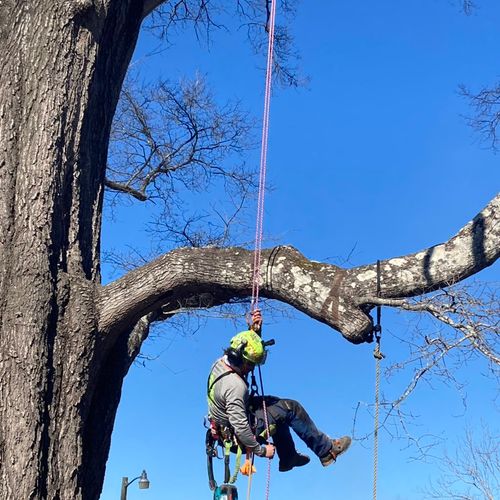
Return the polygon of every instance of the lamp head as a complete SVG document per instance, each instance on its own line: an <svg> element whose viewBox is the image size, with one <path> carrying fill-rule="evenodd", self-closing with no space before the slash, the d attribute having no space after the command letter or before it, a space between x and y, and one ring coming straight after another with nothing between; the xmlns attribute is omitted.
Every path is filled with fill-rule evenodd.
<svg viewBox="0 0 500 500"><path fill-rule="evenodd" d="M145 470L143 470L138 482L139 486L139 489L149 489L150 483L150 482L148 479L147 474Z"/></svg>

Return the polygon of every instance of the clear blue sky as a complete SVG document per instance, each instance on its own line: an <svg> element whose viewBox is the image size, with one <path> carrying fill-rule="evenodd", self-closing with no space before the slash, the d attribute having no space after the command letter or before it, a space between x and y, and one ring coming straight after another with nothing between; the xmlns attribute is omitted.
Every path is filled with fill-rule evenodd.
<svg viewBox="0 0 500 500"><path fill-rule="evenodd" d="M498 157L478 143L461 115L468 113L467 103L457 94L458 83L476 88L494 83L500 72L500 5L492 0L478 1L481 8L472 16L465 17L451 0L332 2L302 2L292 26L302 56L301 68L311 81L305 89L276 89L272 100L268 177L274 189L266 198L265 233L273 242L294 245L310 259L332 261L350 256L350 266L409 253L445 241L474 216L499 190ZM143 351L158 358L144 366L134 365L125 381L101 500L118 499L122 476L135 477L145 468L151 480L151 490L139 491L135 483L129 487L129 500L197 500L212 498L206 479L203 418L206 412L205 387L208 369L234 332L245 328L243 317L237 326L222 319L211 319L195 334L184 336L165 328L160 336L147 342ZM277 339L264 369L266 392L300 400L320 427L333 436L351 433L356 405L373 402L374 368L371 345L353 346L327 327L297 313L292 318L267 321L264 336ZM263 98L263 61L251 55L242 34L221 32L215 33L209 52L190 33L174 39L172 48L155 56L145 56L157 42L146 35L140 40L134 60L145 78L160 76L173 80L199 72L206 74L220 100L239 97L247 108L260 118ZM474 427L482 420L498 431L498 388L483 375L487 365L474 364L457 372L470 399L466 408L455 391L439 383L422 385L407 403L406 409L419 416L411 430L415 436L438 435L443 442L432 454L452 449L467 425ZM372 485L372 443L355 441L351 450L334 465L324 470L316 460L306 467L283 474L277 471L277 459L272 463L271 496L273 500L304 499L371 499ZM382 431L379 448L379 499L386 500L426 498L419 489L438 473L436 461L411 461L417 452L404 440L395 440ZM116 211L114 220L104 222L103 249L131 246L147 248L149 235L144 228L144 209L133 206ZM384 350L387 364L403 360L406 353L396 337L409 335L412 317L384 310ZM266 462L258 458L252 498L264 498ZM409 378L407 372L383 382L383 392L395 396ZM358 414L356 436L370 431L373 423L366 412ZM478 277L499 282L498 264ZM240 497L245 498L246 482L240 479Z"/></svg>

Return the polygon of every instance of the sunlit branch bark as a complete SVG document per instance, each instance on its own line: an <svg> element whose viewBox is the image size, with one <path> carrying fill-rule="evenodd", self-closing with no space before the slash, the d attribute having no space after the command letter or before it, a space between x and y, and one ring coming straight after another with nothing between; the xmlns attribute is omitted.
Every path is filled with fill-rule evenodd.
<svg viewBox="0 0 500 500"><path fill-rule="evenodd" d="M461 229L456 235L446 242L413 254L381 261L381 296L385 298L395 298L410 297L442 288L461 281L495 262L500 254L500 195L497 195L475 218ZM358 275L358 280L374 280L376 276L376 268L372 265L352 270ZM368 303L373 303L371 299L366 299Z"/></svg>
<svg viewBox="0 0 500 500"><path fill-rule="evenodd" d="M173 251L117 280L102 289L101 325L104 331L110 331L123 322L128 322L131 318L143 316L149 310L158 308L161 304L203 292L211 293L217 302L223 299L229 300L234 297L245 297L251 294L251 284L253 253L247 250L236 248L185 248ZM278 247L263 252L262 267L263 281L261 292L263 296L284 301L335 327L347 329L337 321L338 307L333 307L329 300L329 294L343 272L339 267L310 262L292 247ZM365 322L365 329L370 330L370 322L361 311L355 310L361 322ZM311 290L304 289L304 278L310 281Z"/></svg>

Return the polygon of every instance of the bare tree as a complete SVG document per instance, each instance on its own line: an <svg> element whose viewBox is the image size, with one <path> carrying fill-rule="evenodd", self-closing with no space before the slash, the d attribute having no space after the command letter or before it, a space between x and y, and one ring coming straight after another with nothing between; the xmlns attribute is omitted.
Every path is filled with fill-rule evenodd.
<svg viewBox="0 0 500 500"><path fill-rule="evenodd" d="M155 233L172 244L189 246L222 245L229 242L231 224L254 194L257 187L255 167L249 168L242 158L243 154L254 147L255 143L252 139L253 121L237 102L218 105L208 89L204 78L199 75L193 80L182 80L176 85L163 81L151 86L138 85L137 79L128 78L122 91L112 128L105 187L109 190L108 201L116 204L126 194L142 202L153 201L157 208L151 222ZM185 199L194 194L201 207L201 198L206 200L204 209L191 210ZM217 199L211 191L226 192L226 199Z"/></svg>
<svg viewBox="0 0 500 500"><path fill-rule="evenodd" d="M469 100L473 113L467 117L468 124L478 133L479 139L494 150L498 150L498 143L497 130L500 123L500 82L491 87L483 87L481 90L474 92L464 85L460 85L460 93Z"/></svg>
<svg viewBox="0 0 500 500"><path fill-rule="evenodd" d="M246 29L249 41L254 52L264 54L267 50L267 36L270 13L270 0L237 0L233 3L228 3L221 0L212 1L186 0L180 0L173 2L166 2L151 0L148 10L152 11L152 16L145 26L163 38L168 40L173 28L184 27L188 25L193 27L198 38L205 40L210 44L210 36L212 28L223 28L224 26L216 14L229 11L231 16L235 16L241 20L241 26ZM278 83L287 86L300 86L307 80L299 73L298 62L300 57L294 45L294 41L287 22L295 14L296 0L280 0L280 14L285 23L275 25L274 61L273 76ZM158 6L157 11L152 10L154 6Z"/></svg>
<svg viewBox="0 0 500 500"><path fill-rule="evenodd" d="M252 175L246 172L243 165L235 164L222 168L228 156L236 154L240 155L251 147L249 135L252 124L249 116L241 111L238 103L218 107L207 89L203 78L199 76L192 81L183 81L177 86L162 81L152 87L137 88L130 80L124 87L112 130L106 186L112 190L127 193L142 202L152 198L164 200L164 205L171 205L175 194L183 188L188 191L203 192L213 178L219 177L228 184L232 182L238 195L247 190L247 186L256 186Z"/></svg>
<svg viewBox="0 0 500 500"><path fill-rule="evenodd" d="M498 435L493 435L488 428L483 427L479 439L476 433L467 428L465 436L457 445L455 453L451 454L446 453L440 465L441 477L426 489L426 498L466 500L493 500L500 495L500 440Z"/></svg>
<svg viewBox="0 0 500 500"><path fill-rule="evenodd" d="M376 299L376 304L416 313L415 321L409 324L404 336L391 334L407 348L407 354L397 361L389 364L385 369L385 377L389 380L397 375L402 375L402 379L407 381L403 388L389 394L384 390L379 403L382 414L379 426L392 438L401 439L412 445L419 459L428 459L431 452L439 442L438 437L427 435L421 436L411 431L414 418L407 410L404 404L417 388L423 384L433 386L439 382L447 386L453 386L457 393L462 394L466 405L466 397L463 393L466 384L460 379L461 370L471 362L480 358L488 366L487 374L496 381L500 380L500 302L497 283L483 283L475 281L453 286L422 296L409 299ZM357 433L356 426L359 411L363 406L371 413L374 405L357 403L353 433ZM372 437L372 433L358 436L358 440L366 440ZM427 315L422 323L421 314Z"/></svg>
<svg viewBox="0 0 500 500"><path fill-rule="evenodd" d="M151 196L146 180L162 168L171 168L167 150L149 146L147 130L135 130L143 144L150 149L152 163L140 162L129 166L134 179L121 177L123 164L117 161L107 175L107 157L112 121L138 33L145 16L162 4L172 8L188 5L199 6L202 12L209 2L162 2L158 0L85 0L20 3L11 1L2 2L0 24L2 78L0 82L0 190L0 457L0 498L97 499L101 490L111 434L123 380L153 321L168 319L185 307L211 306L245 298L251 294L252 252L241 248L178 248L130 271L105 287L100 284L100 233L105 184L115 183L142 196ZM368 313L377 301L375 264L346 269L309 260L293 248L282 246L264 250L261 276L263 296L287 303L337 330L351 343L368 341L373 324ZM496 197L469 223L447 242L411 255L392 258L382 262L382 299L395 300L431 292L462 280L495 263L500 253L500 196ZM180 106L180 119L189 119Z"/></svg>
<svg viewBox="0 0 500 500"><path fill-rule="evenodd" d="M410 356L396 365L391 366L389 370L394 371L411 366L413 370L413 377L404 392L390 406L397 407L414 390L421 379L428 376L440 376L447 380L454 380L455 367L466 364L469 359L479 356L484 357L493 377L500 378L500 302L495 284L474 283L461 286L452 286L422 298L410 300L378 299L378 303L414 312L425 312L437 321L433 332L428 329L414 329L414 339L401 339L409 344Z"/></svg>

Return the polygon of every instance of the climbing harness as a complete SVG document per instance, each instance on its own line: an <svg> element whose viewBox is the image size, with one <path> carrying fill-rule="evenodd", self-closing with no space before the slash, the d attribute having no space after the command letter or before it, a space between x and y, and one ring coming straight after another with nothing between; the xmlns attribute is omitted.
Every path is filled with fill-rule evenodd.
<svg viewBox="0 0 500 500"><path fill-rule="evenodd" d="M381 305L378 303L376 310L376 323L373 329L373 333L376 343L373 354L375 359L375 403L374 426L374 438L373 473L373 500L376 500L377 496L377 483L378 461L378 442L379 420L379 409L380 403L379 399L380 385L380 361L385 357L380 348L382 330L381 321ZM381 295L380 268L380 261L377 259L377 296L379 299Z"/></svg>
<svg viewBox="0 0 500 500"><path fill-rule="evenodd" d="M237 445L230 429L216 426L214 422L209 421L206 436L207 469L210 489L214 492L214 500L220 498L220 493L224 486L232 485L236 481L241 460L242 449ZM213 458L220 458L217 450L217 446L223 447L224 467L224 484L218 487L214 474L213 463ZM230 455L232 450L236 451L236 460L234 472L231 476L230 468Z"/></svg>
<svg viewBox="0 0 500 500"><path fill-rule="evenodd" d="M236 481L241 461L242 450L237 441L231 428L219 425L214 421L207 418L205 421L205 427L207 428L205 444L206 444L207 464L209 487L214 493L214 500L237 500L238 497L236 487L232 486ZM213 373L214 366L207 379L207 401L214 403L214 387L216 383L226 376L237 373L231 367L227 366L224 372L216 376ZM214 458L220 458L217 451L218 446L222 447L224 460L224 484L218 486L214 476L213 461ZM232 476L230 470L230 456L232 451L236 453L236 459L234 471Z"/></svg>
<svg viewBox="0 0 500 500"><path fill-rule="evenodd" d="M213 420L206 419L205 427L207 427L206 438L207 469L209 482L209 487L214 493L214 500L238 500L237 488L233 485L236 481L241 462L242 451L237 441L231 428L219 425ZM214 476L213 461L214 458L220 458L217 451L218 446L223 447L224 467L224 484L218 486ZM207 400L214 402L213 388L216 383L223 378L235 372L228 367L228 370L214 378L211 371L207 381ZM231 452L236 452L236 458L234 471L232 475L230 469L230 458Z"/></svg>

